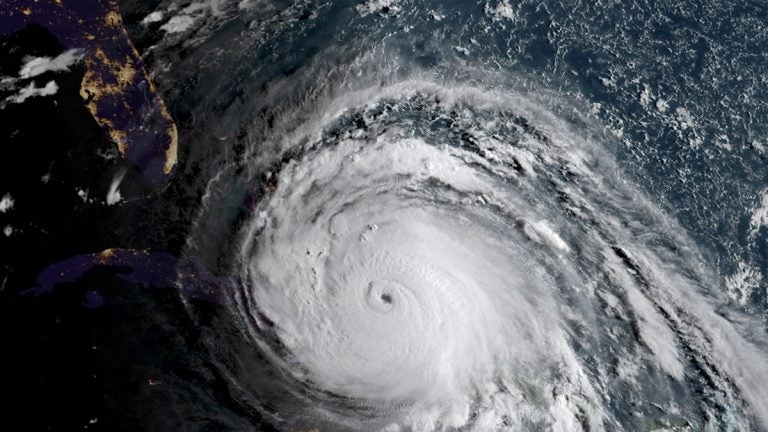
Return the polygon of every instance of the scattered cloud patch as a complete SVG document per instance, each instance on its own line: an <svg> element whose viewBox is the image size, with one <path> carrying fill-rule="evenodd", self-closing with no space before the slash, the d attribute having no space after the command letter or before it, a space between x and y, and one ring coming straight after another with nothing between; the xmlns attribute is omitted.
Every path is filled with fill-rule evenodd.
<svg viewBox="0 0 768 432"><path fill-rule="evenodd" d="M751 144L759 153L764 154L766 150L765 147L761 141L757 140L756 140L751 143Z"/></svg>
<svg viewBox="0 0 768 432"><path fill-rule="evenodd" d="M669 108L669 104L666 100L659 98L656 102L656 107L658 111L662 113L666 112Z"/></svg>
<svg viewBox="0 0 768 432"><path fill-rule="evenodd" d="M454 50L457 52L466 56L468 56L470 53L469 49L466 48L461 46L454 46Z"/></svg>
<svg viewBox="0 0 768 432"><path fill-rule="evenodd" d="M77 48L68 50L61 54L55 57L27 57L19 72L19 79L28 79L50 71L59 72L68 71L70 66L78 62L83 56L83 50Z"/></svg>
<svg viewBox="0 0 768 432"><path fill-rule="evenodd" d="M76 192L79 198L80 197L83 201L83 202L87 202L88 200L88 190L84 189L76 188Z"/></svg>
<svg viewBox="0 0 768 432"><path fill-rule="evenodd" d="M80 61L85 53L82 49L77 48L66 51L55 57L25 57L22 64L17 77L0 77L0 90L11 92L16 91L16 94L12 94L0 102L0 109L4 109L8 103L22 103L32 97L39 97L48 96L56 94L59 88L55 81L51 80L46 83L43 87L39 87L35 82L28 82L27 86L18 87L20 81L25 80L29 80L49 72L61 72L68 71L70 67Z"/></svg>
<svg viewBox="0 0 768 432"><path fill-rule="evenodd" d="M441 21L445 18L445 15L434 10L433 10L429 12L432 19L438 22Z"/></svg>
<svg viewBox="0 0 768 432"><path fill-rule="evenodd" d="M768 189L764 189L761 193L760 198L760 204L752 210L751 214L749 232L749 237L754 238L759 230L763 227L768 226Z"/></svg>
<svg viewBox="0 0 768 432"><path fill-rule="evenodd" d="M167 33L180 33L186 31L194 25L195 21L193 17L186 15L182 15L178 16L174 16L167 22L159 28Z"/></svg>
<svg viewBox="0 0 768 432"><path fill-rule="evenodd" d="M0 211L1 213L5 213L12 209L14 206L15 202L12 197L9 193L6 193L0 200Z"/></svg>
<svg viewBox="0 0 768 432"><path fill-rule="evenodd" d="M112 181L108 192L106 197L106 201L107 205L113 205L121 201L122 197L118 188L123 179L125 174L124 169L116 174Z"/></svg>
<svg viewBox="0 0 768 432"><path fill-rule="evenodd" d="M141 22L144 25L146 25L157 22L162 21L164 15L162 11L154 11L146 16Z"/></svg>
<svg viewBox="0 0 768 432"><path fill-rule="evenodd" d="M358 12L362 18L372 13L387 14L395 14L400 11L400 7L397 4L397 0L369 0L364 3L356 6L357 13Z"/></svg>
<svg viewBox="0 0 768 432"><path fill-rule="evenodd" d="M16 94L8 97L6 101L13 103L22 103L31 97L40 97L53 95L57 93L59 87L54 81L50 81L43 87L37 88L34 82L23 88Z"/></svg>
<svg viewBox="0 0 768 432"><path fill-rule="evenodd" d="M728 293L731 298L742 306L746 306L754 290L759 287L762 277L758 270L742 262L739 262L737 271L733 274L725 278L725 283Z"/></svg>
<svg viewBox="0 0 768 432"><path fill-rule="evenodd" d="M511 20L513 21L517 19L517 14L513 7L510 5L509 0L503 0L499 2L494 6L491 6L490 3L486 3L484 10L486 15L494 22L505 20Z"/></svg>

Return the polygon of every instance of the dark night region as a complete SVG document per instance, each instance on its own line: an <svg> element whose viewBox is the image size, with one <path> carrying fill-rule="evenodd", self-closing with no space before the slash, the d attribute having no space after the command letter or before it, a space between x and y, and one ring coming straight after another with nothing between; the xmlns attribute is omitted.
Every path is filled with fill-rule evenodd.
<svg viewBox="0 0 768 432"><path fill-rule="evenodd" d="M153 324L150 328L135 314L151 314L152 308L179 308L174 296L159 290L144 298L133 294L139 282L120 282L114 270L96 270L77 280L60 280L64 288L37 297L23 291L36 285L37 273L51 263L85 251L100 251L127 241L121 235L132 229L104 201L114 174L125 171L124 195L134 197L146 195L154 189L144 185L139 167L118 157L117 149L84 106L79 91L85 69L77 65L68 72L42 74L35 81L56 80L60 90L51 98L34 98L22 104L10 104L3 109L0 125L0 183L16 202L12 211L1 216L3 225L13 226L14 235L0 237L3 258L0 306L0 326L5 348L3 358L5 410L8 425L17 430L133 430L145 421L138 406L148 408L150 399L163 392L147 382L173 381L167 374L175 368L139 346L167 346L179 334ZM15 76L25 56L56 57L65 49L49 31L34 23L0 38L0 75ZM110 309L99 309L105 298L110 302Z"/></svg>
<svg viewBox="0 0 768 432"><path fill-rule="evenodd" d="M43 26L67 49L76 49L82 51L85 69L78 91L92 117L117 147L119 155L135 163L142 173L146 181L156 184L166 181L177 161L177 128L145 70L144 65L125 30L116 0L65 1L61 0L44 0L32 2L4 2L0 11L0 31L5 34L30 26Z"/></svg>

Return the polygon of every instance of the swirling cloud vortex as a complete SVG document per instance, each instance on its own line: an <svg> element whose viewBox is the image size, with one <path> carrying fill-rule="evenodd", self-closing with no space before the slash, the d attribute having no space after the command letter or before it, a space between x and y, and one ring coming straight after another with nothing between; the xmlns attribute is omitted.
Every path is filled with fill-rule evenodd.
<svg viewBox="0 0 768 432"><path fill-rule="evenodd" d="M669 420L697 418L701 427L729 424L744 427L766 421L765 392L751 380L768 382L764 356L733 323L716 312L718 276L710 272L696 248L677 225L622 176L608 149L610 140L592 120L566 105L512 91L411 79L318 97L301 116L285 114L281 126L269 133L274 154L257 157L272 169L246 177L263 185L263 194L236 237L237 249L232 271L239 275L228 310L252 353L264 360L229 372L233 383L253 397L260 412L288 424L277 412L301 405L303 424L335 425L340 429L389 430L601 430L609 426L630 428L647 411L630 400L645 400L667 410ZM268 379L281 390L265 391L264 385L244 383L255 374ZM692 381L705 382L703 396L689 388ZM696 407L693 415L679 408L687 404Z"/></svg>

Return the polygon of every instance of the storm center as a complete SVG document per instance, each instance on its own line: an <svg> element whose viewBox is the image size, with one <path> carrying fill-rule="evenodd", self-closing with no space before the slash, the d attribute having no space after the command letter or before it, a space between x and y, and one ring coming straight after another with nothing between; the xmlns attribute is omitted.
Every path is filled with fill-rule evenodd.
<svg viewBox="0 0 768 432"><path fill-rule="evenodd" d="M387 280L377 280L369 283L365 295L365 299L368 306L376 312L385 313L390 311L395 305L398 294L404 287L400 284L396 282Z"/></svg>

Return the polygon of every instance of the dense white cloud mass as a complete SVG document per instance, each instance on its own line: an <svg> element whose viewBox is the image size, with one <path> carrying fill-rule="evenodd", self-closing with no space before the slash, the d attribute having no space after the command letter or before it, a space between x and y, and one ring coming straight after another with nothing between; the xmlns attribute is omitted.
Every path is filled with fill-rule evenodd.
<svg viewBox="0 0 768 432"><path fill-rule="evenodd" d="M621 176L609 151L610 141L589 118L552 105L547 99L492 86L445 83L417 75L408 78L325 89L269 125L269 137L253 156L241 182L268 185L235 236L237 251L231 271L240 281L230 292L229 311L241 336L258 356L261 366L224 368L254 406L280 399L276 409L310 411L312 422L341 430L425 431L442 430L602 430L633 421L639 415L624 407L628 396L651 401L674 415L681 404L692 404L702 411L702 424L717 425L718 408L700 404L686 383L706 376L713 396L731 413L728 421L747 428L768 421L768 390L755 383L768 382L767 356L742 331L747 318L726 319L717 310L726 300L718 287L723 278L711 272L695 247L675 222ZM228 198L227 172L213 180L203 200L214 221ZM207 230L199 226L189 245L205 252ZM280 86L270 100L280 100Z"/></svg>

